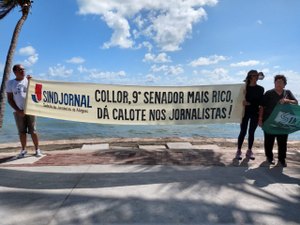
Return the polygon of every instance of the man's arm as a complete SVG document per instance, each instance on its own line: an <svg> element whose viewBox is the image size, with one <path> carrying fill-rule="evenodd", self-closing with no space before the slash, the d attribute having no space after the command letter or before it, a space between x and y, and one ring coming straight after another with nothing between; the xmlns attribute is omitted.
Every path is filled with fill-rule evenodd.
<svg viewBox="0 0 300 225"><path fill-rule="evenodd" d="M13 93L9 92L7 92L7 96L9 105L13 108L16 112L17 113L20 115L24 115L23 116L25 115L23 110L20 110L16 104L13 98Z"/></svg>

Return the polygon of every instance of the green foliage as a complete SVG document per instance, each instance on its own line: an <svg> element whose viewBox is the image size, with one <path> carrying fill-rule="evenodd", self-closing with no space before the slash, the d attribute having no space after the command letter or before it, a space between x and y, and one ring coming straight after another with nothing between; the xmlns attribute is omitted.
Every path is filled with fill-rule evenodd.
<svg viewBox="0 0 300 225"><path fill-rule="evenodd" d="M18 1L16 0L0 0L0 19L3 19L8 13L9 15L9 12L17 6L18 6Z"/></svg>
<svg viewBox="0 0 300 225"><path fill-rule="evenodd" d="M34 2L30 0L0 0L0 19L2 19L7 15L16 7L20 6L22 11L22 12L27 11L28 11L31 6L31 4Z"/></svg>

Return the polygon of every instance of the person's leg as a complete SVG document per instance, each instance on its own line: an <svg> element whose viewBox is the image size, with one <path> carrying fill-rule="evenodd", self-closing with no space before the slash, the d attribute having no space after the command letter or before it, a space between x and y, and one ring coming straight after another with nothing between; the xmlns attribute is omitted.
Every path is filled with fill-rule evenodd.
<svg viewBox="0 0 300 225"><path fill-rule="evenodd" d="M22 148L20 152L19 157L24 157L27 152L26 150L27 142L27 134L26 136L27 130L26 125L27 121L25 117L24 116L20 116L16 113L14 113L14 116L15 120L19 135L19 139L21 144L21 148Z"/></svg>
<svg viewBox="0 0 300 225"><path fill-rule="evenodd" d="M286 166L286 163L285 158L286 160L287 145L288 135L279 135L277 136L278 152L278 159L280 163L284 166Z"/></svg>
<svg viewBox="0 0 300 225"><path fill-rule="evenodd" d="M242 147L244 140L245 137L247 132L249 117L246 115L245 115L242 120L241 124L240 125L240 132L238 138L238 149L240 150Z"/></svg>
<svg viewBox="0 0 300 225"><path fill-rule="evenodd" d="M22 150L26 150L27 142L27 137L26 133L20 133L19 136L20 141L22 148Z"/></svg>
<svg viewBox="0 0 300 225"><path fill-rule="evenodd" d="M32 133L31 136L33 143L35 147L36 152L39 148L39 141L38 134L36 133Z"/></svg>
<svg viewBox="0 0 300 225"><path fill-rule="evenodd" d="M275 140L275 136L270 134L267 134L265 131L264 133L264 144L265 156L266 156L268 161L273 164L274 163L273 160L273 148Z"/></svg>
<svg viewBox="0 0 300 225"><path fill-rule="evenodd" d="M28 120L27 127L28 125L28 130L31 135L32 140L35 147L35 155L37 156L41 156L42 154L39 148L39 139L36 129L36 117L34 116L28 116Z"/></svg>
<svg viewBox="0 0 300 225"><path fill-rule="evenodd" d="M252 150L253 145L254 141L254 137L255 131L257 127L258 123L258 119L257 116L252 116L250 119L250 123L248 135L248 149L246 153L246 157L252 159L250 160L254 160L255 158L255 157Z"/></svg>
<svg viewBox="0 0 300 225"><path fill-rule="evenodd" d="M255 116L250 119L250 123L248 137L248 149L251 150L252 150L253 145L255 136L255 132L258 125L258 118L259 117Z"/></svg>
<svg viewBox="0 0 300 225"><path fill-rule="evenodd" d="M240 125L240 133L238 137L237 150L235 157L236 159L241 160L242 158L242 153L241 149L244 141L245 135L246 137L247 129L248 125L249 117L245 115L242 120L241 124Z"/></svg>

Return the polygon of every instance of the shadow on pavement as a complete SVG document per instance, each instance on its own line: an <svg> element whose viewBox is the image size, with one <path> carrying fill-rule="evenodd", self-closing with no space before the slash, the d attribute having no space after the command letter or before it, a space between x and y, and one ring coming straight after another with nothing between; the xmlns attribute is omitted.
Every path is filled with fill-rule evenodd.
<svg viewBox="0 0 300 225"><path fill-rule="evenodd" d="M161 165L149 166L153 163L157 163L165 153L148 155L146 151L142 156L134 154L130 157L123 155L113 155L124 164L129 164L130 170L114 172L101 171L101 167L91 165L70 167L63 166L56 170L47 170L48 167L28 168L19 169L11 167L7 168L0 168L0 186L4 187L0 193L1 215L5 215L4 219L8 217L10 208L22 210L33 209L45 211L59 209L54 217L48 217L48 221L42 218L40 214L34 214L30 217L22 220L23 224L55 224L55 219L61 224L103 224L107 223L132 224L200 224L212 224L216 223L225 224L258 224L259 217L270 218L279 218L287 224L300 223L299 215L299 192L291 191L285 191L283 195L279 185L293 184L299 186L300 180L283 173L283 168L278 166L272 167L265 166L263 162L258 168L252 168L248 166L249 161L245 160L241 162L242 166L230 167L222 166L219 155L209 151L201 153L187 152L175 155L169 154L168 162L173 160L173 164L179 163L178 159L190 161L196 160L197 164L206 166L166 166ZM132 194L136 188L145 187L149 185L156 185L157 192L168 193L169 198L148 198L142 195L119 197L112 194L108 195L98 195L96 190L103 189L109 190L118 188L122 191L130 190ZM269 206L268 210L261 209L259 205L254 205L261 202ZM132 165L139 160L149 163L145 165ZM299 174L299 168L291 168L294 174ZM221 166L211 166L212 164L202 164L200 163L213 162ZM181 197L183 194L192 192L193 196ZM268 186L276 184L276 190ZM77 168L73 172L70 168ZM85 192L89 188L90 193ZM99 169L94 171L95 166Z"/></svg>
<svg viewBox="0 0 300 225"><path fill-rule="evenodd" d="M258 223L252 219L264 216L269 217L284 218L286 223L300 223L298 213L299 205L299 195L291 194L283 197L261 187L274 183L289 184L299 184L299 180L280 173L280 168L269 169L264 167L255 169L216 167L205 167L198 169L183 170L175 167L161 167L156 171L151 171L151 167L138 166L134 169L141 172L97 173L71 173L22 171L11 169L0 169L0 186L22 189L34 189L38 191L45 189L59 190L72 189L72 195L51 192L47 193L17 190L19 192L5 191L0 192L0 199L1 207L4 211L8 208L19 208L23 210L30 208L45 211L59 207L59 211L54 218L62 224L101 224L105 223L134 224L162 224L166 223L193 224L211 224L215 223L226 224L253 224ZM166 184L169 183L176 183L175 187L161 186L162 190L172 197L171 199L149 199L141 197L119 197L97 196L92 190L89 194L79 191L88 188L102 188L125 187L154 184ZM241 194L250 200L259 199L265 203L273 205L272 210L249 209L239 206L239 199L232 200L232 202L226 202L226 197L219 194L225 188ZM195 199L179 197L183 192L191 190L199 195ZM41 224L41 218L33 214L29 221L22 221L26 224ZM206 193L217 198L207 199L201 195ZM254 180L254 184L246 182L246 178ZM44 219L45 225L50 223ZM219 197L224 200L218 201ZM63 201L62 205L57 204Z"/></svg>
<svg viewBox="0 0 300 225"><path fill-rule="evenodd" d="M273 212L262 212L259 210L246 210L233 204L223 204L211 203L203 200L197 201L181 199L163 200L158 199L150 200L136 197L120 198L92 196L87 196L79 194L72 194L60 207L60 211L56 214L54 219L42 217L41 215L33 213L31 217L22 219L22 224L57 224L71 224L75 225L88 224L258 224L253 218L264 216L269 217L280 217L285 218L286 224L290 222L299 222L297 212L288 212L289 217L286 217L287 213L283 206L288 204L288 208L297 206L295 202L285 201L284 204L277 204L283 200L279 198L273 200L272 203L277 203ZM6 195L5 200L1 200L2 206L14 208L17 204L19 207L24 206L23 211L27 208L35 208L41 211L53 210L59 206L58 203L64 199L66 195L56 194L49 195L41 193L34 193L36 200L29 203L25 197L31 194L24 192L17 193L7 192L9 193L2 193Z"/></svg>

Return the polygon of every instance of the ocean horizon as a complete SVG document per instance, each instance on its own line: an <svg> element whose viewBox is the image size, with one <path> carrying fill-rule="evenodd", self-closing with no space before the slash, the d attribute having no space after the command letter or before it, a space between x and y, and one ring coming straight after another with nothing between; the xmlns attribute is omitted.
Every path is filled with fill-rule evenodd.
<svg viewBox="0 0 300 225"><path fill-rule="evenodd" d="M184 125L110 125L86 123L39 117L37 119L37 128L41 141L58 140L66 140L92 138L155 138L178 137L197 137L220 138L224 138L237 139L240 130L240 126L238 123L218 124L206 124ZM0 130L0 143L18 142L19 139L13 115L13 110L6 104L3 127ZM299 131L289 135L289 140L300 141L300 133ZM263 140L263 134L262 129L258 127L255 134L255 139L259 140Z"/></svg>

